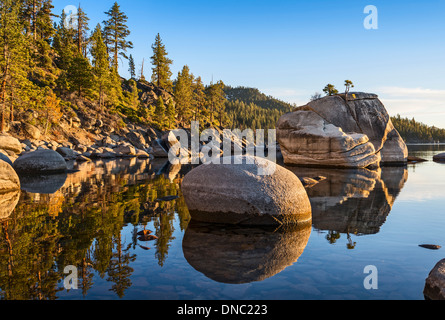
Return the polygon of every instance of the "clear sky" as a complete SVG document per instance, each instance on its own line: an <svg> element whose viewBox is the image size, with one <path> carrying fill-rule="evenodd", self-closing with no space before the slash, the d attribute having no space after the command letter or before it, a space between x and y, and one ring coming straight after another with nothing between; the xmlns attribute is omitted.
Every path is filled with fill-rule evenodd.
<svg viewBox="0 0 445 320"><path fill-rule="evenodd" d="M129 38L135 45L128 53L133 55L138 69L145 57L145 75L148 79L151 75L150 57L152 53L151 46L159 32L173 63L172 70L175 78L184 65L188 65L195 76L201 76L204 82L223 80L227 85L254 87L265 93L286 101L302 105L308 102L311 95L322 90L326 84L332 83L342 92L344 80L349 79L354 82L356 91L377 93L390 114L413 118L427 124L445 128L445 0L416 1L408 0L313 0L309 1L287 0L266 1L262 0L118 0L119 4L128 17L128 23L131 33ZM90 19L90 30L107 18L104 12L112 7L114 0L83 0L80 4ZM366 29L363 22L370 12L364 13L366 5L374 5L377 10L378 29ZM69 5L79 6L79 0L53 0L56 14ZM122 77L128 77L128 61L122 61L120 71Z"/></svg>

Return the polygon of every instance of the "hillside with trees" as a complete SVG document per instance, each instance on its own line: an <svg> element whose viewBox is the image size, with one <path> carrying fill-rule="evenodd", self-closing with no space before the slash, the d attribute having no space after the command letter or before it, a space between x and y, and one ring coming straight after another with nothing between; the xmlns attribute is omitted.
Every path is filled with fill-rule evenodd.
<svg viewBox="0 0 445 320"><path fill-rule="evenodd" d="M290 112L295 105L279 100L271 96L266 95L255 88L241 87L234 88L227 85L224 89L227 98L226 109L226 113L232 128L237 128L244 129L248 128L257 129L273 129L281 115L287 112Z"/></svg>
<svg viewBox="0 0 445 320"><path fill-rule="evenodd" d="M87 129L87 135L93 136L98 131L94 123L100 123L100 127L107 127L106 133L120 130L130 124L144 125L161 131L182 126L190 126L191 120L199 120L202 126L223 126L230 125L226 112L226 98L223 89L226 85L221 81L205 85L199 76L194 76L188 66L184 66L174 80L171 69L172 61L158 33L151 47L147 44L147 55L151 58L152 70L151 82L146 81L142 71L138 76L135 69L136 63L131 53L134 44L128 40L131 33L127 25L128 18L117 2L105 13L106 19L100 24L90 26L87 12L79 5L76 15L56 14L51 0L1 0L0 8L0 131L20 136L25 125L34 127L50 139L63 139L75 133L67 133L72 127ZM131 79L123 79L118 72L119 65L128 63Z"/></svg>
<svg viewBox="0 0 445 320"><path fill-rule="evenodd" d="M129 39L131 32L127 25L128 18L116 1L110 8L104 8L105 21L94 26L90 25L87 12L79 5L76 15L67 16L65 12L55 13L51 0L0 0L0 130L26 139L33 127L49 140L94 140L99 133L106 135L123 130L129 125L143 126L160 132L179 127L189 127L192 121L199 121L201 129L211 127L266 129L273 128L282 114L291 111L294 105L266 95L255 88L228 86L221 80L207 84L185 64L175 76L170 69L174 63L159 33L155 37L152 45L147 44L147 57L151 64L151 77L146 80L143 70L145 59L140 74L135 68L141 62L135 61L131 52L134 46ZM431 127L398 116L393 118L393 123L407 142L445 141L444 130ZM118 67L128 65L130 79L123 79L118 72ZM335 93L335 88L329 84L324 90L327 95ZM349 80L345 82L346 90L353 86Z"/></svg>
<svg viewBox="0 0 445 320"><path fill-rule="evenodd" d="M399 115L390 118L392 121L395 127L399 132L403 139L408 143L424 143L445 142L445 129L438 128L433 126L429 126L425 124L418 122L414 119L403 118Z"/></svg>

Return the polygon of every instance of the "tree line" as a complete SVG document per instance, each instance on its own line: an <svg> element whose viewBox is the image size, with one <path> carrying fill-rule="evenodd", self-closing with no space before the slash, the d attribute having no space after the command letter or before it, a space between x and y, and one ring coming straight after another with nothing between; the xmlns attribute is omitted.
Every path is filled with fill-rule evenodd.
<svg viewBox="0 0 445 320"><path fill-rule="evenodd" d="M403 139L409 143L424 143L441 142L445 142L445 129L438 128L433 126L429 126L425 124L418 122L413 118L412 119L406 118L402 118L398 113L395 117L391 117L391 120Z"/></svg>
<svg viewBox="0 0 445 320"><path fill-rule="evenodd" d="M102 112L114 112L124 114L137 114L140 120L163 129L189 125L191 120L197 120L208 126L222 126L229 125L229 118L225 115L226 107L225 85L221 80L205 86L200 76L194 76L186 64L173 80L171 68L172 62L159 34L151 46L152 52L150 59L152 66L151 82L171 93L172 101L164 101L161 97L153 106L143 109L138 98L139 93L136 82L147 82L142 71L137 75L134 58L130 52L134 44L128 40L131 33L127 25L128 18L117 2L105 13L106 19L91 29L87 14L79 4L76 16L63 11L60 15L53 14L52 0L0 0L0 132L6 131L8 124L13 121L25 111L31 109L47 115L40 120L46 121L47 127L52 123L57 123L74 98L87 99L97 104ZM127 80L122 78L118 72L121 61L127 61L131 78Z"/></svg>

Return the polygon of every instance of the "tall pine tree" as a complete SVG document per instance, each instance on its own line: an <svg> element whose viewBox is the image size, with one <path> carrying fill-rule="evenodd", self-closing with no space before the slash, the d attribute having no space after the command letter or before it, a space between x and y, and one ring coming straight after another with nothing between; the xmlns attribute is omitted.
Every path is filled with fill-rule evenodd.
<svg viewBox="0 0 445 320"><path fill-rule="evenodd" d="M104 21L104 36L109 52L112 57L112 65L117 71L119 64L118 60L120 55L126 59L129 59L126 55L127 48L128 49L134 48L132 42L125 39L131 34L126 23L128 18L120 9L120 7L116 1L113 6L109 11L104 13L108 15L109 19Z"/></svg>
<svg viewBox="0 0 445 320"><path fill-rule="evenodd" d="M176 110L178 114L179 118L179 122L183 125L189 124L192 118L193 114L193 86L194 76L190 72L189 68L187 65L183 67L182 71L178 73L178 75L174 91L174 95L176 104Z"/></svg>
<svg viewBox="0 0 445 320"><path fill-rule="evenodd" d="M88 37L87 35L89 30L88 23L89 19L83 9L79 6L77 16L77 28L76 33L75 40L77 44L78 53L83 54L85 57L87 53L87 49Z"/></svg>
<svg viewBox="0 0 445 320"><path fill-rule="evenodd" d="M163 88L171 92L172 87L172 83L171 79L172 73L170 69L170 65L174 62L168 58L168 54L163 43L159 34L159 32L156 37L155 42L152 46L153 54L151 61L153 66L152 71L152 82L158 86Z"/></svg>
<svg viewBox="0 0 445 320"><path fill-rule="evenodd" d="M0 94L0 131L4 132L6 128L6 118L13 119L13 110L15 103L14 98L19 97L23 100L31 94L30 90L33 86L27 77L30 70L29 64L25 63L30 57L28 49L31 45L27 37L22 33L23 27L20 23L19 15L20 3L13 0L2 0L0 3Z"/></svg>
<svg viewBox="0 0 445 320"><path fill-rule="evenodd" d="M90 52L92 57L92 61L93 71L95 78L95 85L97 89L99 98L99 105L102 111L104 107L105 101L105 96L106 92L110 90L110 71L108 58L106 46L102 37L102 33L101 26L98 24L96 28L91 37L91 47Z"/></svg>

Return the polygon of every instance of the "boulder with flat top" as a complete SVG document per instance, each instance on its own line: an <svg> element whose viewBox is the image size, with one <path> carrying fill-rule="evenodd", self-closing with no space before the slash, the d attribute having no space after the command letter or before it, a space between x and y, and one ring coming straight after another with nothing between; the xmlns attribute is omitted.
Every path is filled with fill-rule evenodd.
<svg viewBox="0 0 445 320"><path fill-rule="evenodd" d="M327 96L310 102L304 106L296 108L291 112L283 115L277 123L277 138L285 164L291 165L357 168L375 167L381 165L403 165L407 163L408 151L406 145L393 125L384 106L375 94L355 92L344 95Z"/></svg>

